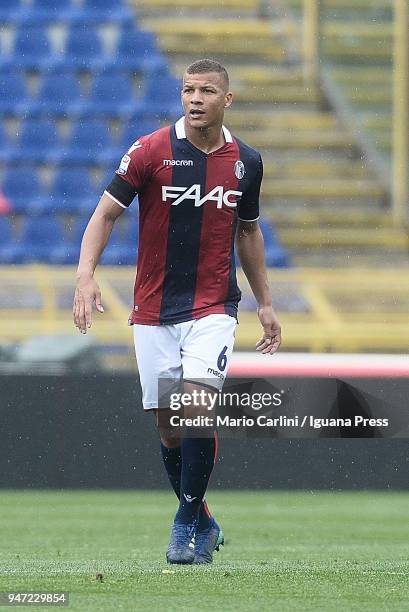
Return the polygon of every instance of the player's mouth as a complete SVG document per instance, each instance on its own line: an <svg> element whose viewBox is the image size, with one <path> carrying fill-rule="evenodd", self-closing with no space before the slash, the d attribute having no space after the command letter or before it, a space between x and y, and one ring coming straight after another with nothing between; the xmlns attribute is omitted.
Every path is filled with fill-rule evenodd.
<svg viewBox="0 0 409 612"><path fill-rule="evenodd" d="M205 111L203 111L198 109L194 109L189 112L189 116L192 118L202 118L204 114L205 116Z"/></svg>

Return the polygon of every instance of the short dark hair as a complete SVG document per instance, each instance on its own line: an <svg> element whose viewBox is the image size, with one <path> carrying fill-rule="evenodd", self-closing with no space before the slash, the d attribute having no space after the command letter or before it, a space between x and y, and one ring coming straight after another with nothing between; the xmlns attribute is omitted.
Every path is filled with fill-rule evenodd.
<svg viewBox="0 0 409 612"><path fill-rule="evenodd" d="M200 74L204 73L213 72L221 74L223 79L225 82L227 89L229 88L229 77L226 68L218 62L214 60L210 59L201 59L194 62L187 67L186 72L188 74Z"/></svg>

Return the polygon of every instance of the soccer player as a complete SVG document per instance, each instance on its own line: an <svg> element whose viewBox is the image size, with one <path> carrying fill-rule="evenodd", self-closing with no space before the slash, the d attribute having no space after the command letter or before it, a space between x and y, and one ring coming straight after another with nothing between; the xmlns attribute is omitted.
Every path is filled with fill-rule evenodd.
<svg viewBox="0 0 409 612"><path fill-rule="evenodd" d="M181 437L169 425L170 405L162 405L158 390L158 380L183 381L185 390L222 389L233 347L238 305L241 295L236 280L234 243L244 271L258 304L257 313L264 332L255 349L265 354L273 354L281 344L280 325L273 310L265 266L263 238L258 225L260 188L263 170L260 154L233 136L223 124L224 112L232 103L228 74L223 66L213 60L203 59L190 64L184 75L181 96L185 115L173 125L162 128L135 141L123 157L111 183L107 187L89 222L82 241L73 310L75 324L83 334L91 325L92 306L103 313L100 290L94 278L94 271L116 220L138 195L140 215L140 236L133 308L129 321L133 328L145 411L154 411L160 436L163 460L171 484L179 500L167 554L168 563L212 563L214 550L224 541L221 529L207 507L205 494L217 452L217 434L187 430ZM207 407L204 401L200 406L185 408L185 416L205 414Z"/></svg>

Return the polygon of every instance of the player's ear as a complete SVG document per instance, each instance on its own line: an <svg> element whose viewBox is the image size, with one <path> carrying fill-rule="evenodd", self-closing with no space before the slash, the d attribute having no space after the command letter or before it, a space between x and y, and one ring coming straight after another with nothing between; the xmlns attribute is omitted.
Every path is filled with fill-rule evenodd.
<svg viewBox="0 0 409 612"><path fill-rule="evenodd" d="M224 106L225 108L229 108L231 105L233 101L233 96L232 92L228 92L225 96L225 104Z"/></svg>

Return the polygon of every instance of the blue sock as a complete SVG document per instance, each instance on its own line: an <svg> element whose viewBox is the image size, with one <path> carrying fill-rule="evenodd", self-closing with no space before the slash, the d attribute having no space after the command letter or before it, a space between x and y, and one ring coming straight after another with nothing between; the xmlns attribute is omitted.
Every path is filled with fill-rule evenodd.
<svg viewBox="0 0 409 612"><path fill-rule="evenodd" d="M209 518L206 514L203 502L208 483L215 461L215 455L216 441L215 437L209 438L203 438L185 437L182 441L181 447L182 461L182 467L180 489L180 504L175 518L175 522L188 523L199 520L199 513L202 506L204 510L202 520L206 521L210 524Z"/></svg>
<svg viewBox="0 0 409 612"><path fill-rule="evenodd" d="M167 448L161 442L161 447L162 457L169 480L174 491L179 500L180 498L180 489L182 466L182 462L181 447L171 448ZM206 502L204 500L200 507L199 513L198 528L200 530L206 530L211 524L211 515Z"/></svg>
<svg viewBox="0 0 409 612"><path fill-rule="evenodd" d="M161 442L161 448L163 461L165 466L170 483L174 491L178 498L180 497L180 486L181 474L182 462L181 447L171 448L165 447Z"/></svg>

